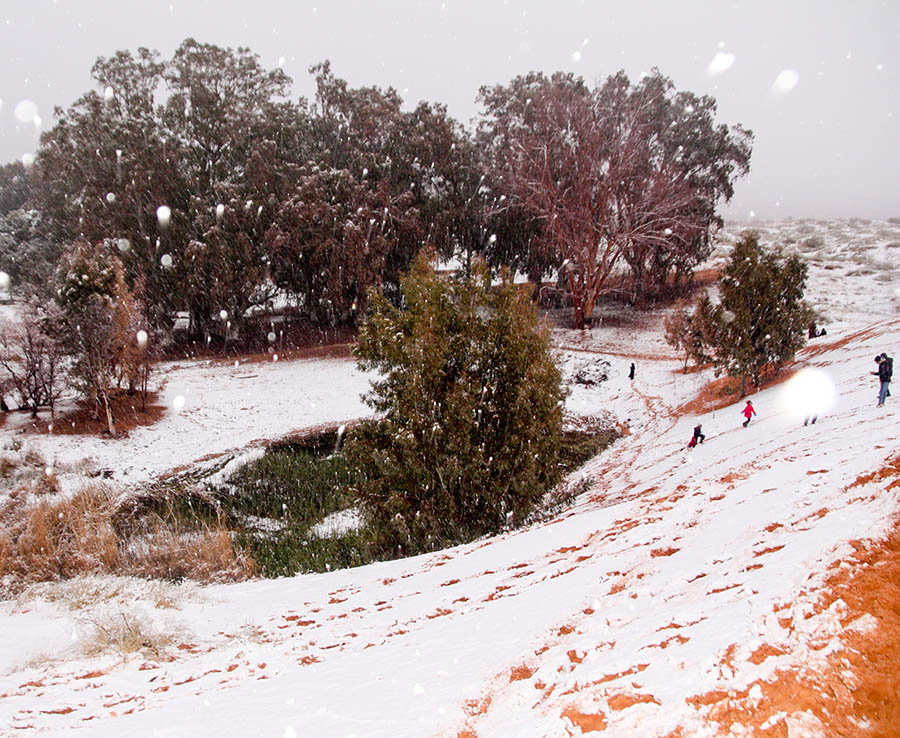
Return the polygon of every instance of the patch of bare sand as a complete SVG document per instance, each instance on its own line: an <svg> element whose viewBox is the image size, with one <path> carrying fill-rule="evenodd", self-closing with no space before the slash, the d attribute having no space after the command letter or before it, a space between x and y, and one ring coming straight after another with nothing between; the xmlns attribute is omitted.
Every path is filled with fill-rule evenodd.
<svg viewBox="0 0 900 738"><path fill-rule="evenodd" d="M898 517L890 534L882 540L868 543L854 541L855 555L848 561L834 563L836 573L828 579L815 606L815 612L820 614L839 599L847 606L841 621L840 648L826 656L824 666L814 671L802 665L779 670L772 681L760 681L740 692L715 691L693 697L688 701L704 713L706 719L718 723L721 736L728 735L732 725L740 725L749 736L785 738L791 734L792 726L806 725L824 735L846 738L893 738L900 734L900 590L900 521ZM856 480L849 488L872 482L884 483L886 490L900 485L900 458L899 454L877 471ZM768 656L783 653L782 649L765 644L750 657L751 663L758 664ZM783 625L792 627L791 618L785 618Z"/></svg>
<svg viewBox="0 0 900 738"><path fill-rule="evenodd" d="M158 392L148 392L145 401L138 393L131 395L124 392L113 395L111 403L117 436L125 436L134 428L153 425L163 417L167 408L158 402ZM90 435L97 436L109 432L104 411L96 411L82 400L71 410L57 414L52 425L52 433L58 435ZM49 418L39 417L23 428L28 433L46 434L51 432L51 422Z"/></svg>

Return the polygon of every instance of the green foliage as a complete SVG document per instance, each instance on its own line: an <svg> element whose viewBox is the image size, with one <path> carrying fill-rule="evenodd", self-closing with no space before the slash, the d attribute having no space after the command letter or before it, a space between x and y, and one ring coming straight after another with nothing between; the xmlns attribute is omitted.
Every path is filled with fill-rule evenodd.
<svg viewBox="0 0 900 738"><path fill-rule="evenodd" d="M563 391L560 374L551 357L549 338L527 296L507 281L492 289L487 269L479 264L472 279L455 282L436 275L422 254L403 283L404 308L395 308L382 296L373 296L371 313L360 332L357 355L361 367L381 373L367 401L383 417L363 424L348 441L347 454L360 475L355 489L366 516L382 534L381 547L401 547L406 552L426 550L497 531L509 522L520 522L561 476L557 462L561 435Z"/></svg>
<svg viewBox="0 0 900 738"><path fill-rule="evenodd" d="M263 575L275 577L310 571L319 572L362 565L415 552L409 548L385 544L396 535L395 521L367 520L358 528L324 536L317 535L311 528L333 513L352 507L356 501L348 492L355 483L354 474L343 453L333 453L337 436L333 431L298 441L279 445L267 451L265 456L238 469L229 479L227 491L213 490L214 498L193 497L183 491L165 496L161 510L168 515L174 514L180 525L189 527L192 519L215 522L223 516L230 527L238 530L237 543L250 554ZM615 431L593 429L564 432L560 446L559 467L561 474L570 472L607 447L616 437ZM554 510L585 489L583 483L570 489L562 489L548 503ZM434 547L451 545L459 539L455 534L451 539L433 541ZM147 509L161 513L158 505ZM358 431L354 429L349 432L349 439Z"/></svg>
<svg viewBox="0 0 900 738"><path fill-rule="evenodd" d="M807 265L796 254L785 258L778 250L765 250L760 246L757 234L748 231L736 244L719 284L721 296L720 304L714 306L706 295L699 302L691 320L689 333L693 342L692 356L699 364L711 359L717 368L741 380L741 393L745 395L748 378L758 387L763 368L776 369L793 358L797 350L805 344L807 327L815 315L803 298L807 274Z"/></svg>
<svg viewBox="0 0 900 738"><path fill-rule="evenodd" d="M223 508L231 515L248 515L280 521L288 526L303 527L315 524L333 512L347 508L353 501L344 490L352 478L342 454L331 454L327 451L334 446L336 434L330 433L307 441L281 444L259 459L243 466L230 480L230 494L222 499Z"/></svg>
<svg viewBox="0 0 900 738"><path fill-rule="evenodd" d="M688 362L693 361L697 366L713 362L712 348L718 340L720 325L716 307L712 303L707 294L698 299L693 315L681 307L665 318L665 340L674 348L684 354L684 370L686 371Z"/></svg>
<svg viewBox="0 0 900 738"><path fill-rule="evenodd" d="M593 432L587 432L567 430L563 435L559 455L559 463L562 469L568 472L576 469L607 448L618 436L617 431L608 429L603 431Z"/></svg>

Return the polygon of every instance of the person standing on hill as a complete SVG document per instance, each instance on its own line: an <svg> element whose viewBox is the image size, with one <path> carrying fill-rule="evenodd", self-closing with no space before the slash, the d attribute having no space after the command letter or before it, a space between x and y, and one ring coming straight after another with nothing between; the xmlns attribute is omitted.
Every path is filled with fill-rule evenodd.
<svg viewBox="0 0 900 738"><path fill-rule="evenodd" d="M746 419L741 426L747 427L752 417L757 414L750 400L748 400L742 412Z"/></svg>
<svg viewBox="0 0 900 738"><path fill-rule="evenodd" d="M630 365L629 375L629 379L633 381L635 374L635 364L632 362Z"/></svg>
<svg viewBox="0 0 900 738"><path fill-rule="evenodd" d="M890 396L889 386L892 376L892 369L893 359L885 353L876 356L875 360L878 365L878 370L871 373L878 376L880 384L877 407L881 407L884 403L887 397Z"/></svg>

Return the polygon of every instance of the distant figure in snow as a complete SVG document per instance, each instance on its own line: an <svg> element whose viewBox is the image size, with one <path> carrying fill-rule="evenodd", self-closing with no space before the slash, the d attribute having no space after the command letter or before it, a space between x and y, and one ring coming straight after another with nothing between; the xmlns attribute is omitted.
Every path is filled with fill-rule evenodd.
<svg viewBox="0 0 900 738"><path fill-rule="evenodd" d="M748 400L742 412L746 419L743 424L743 427L747 427L752 417L757 414L750 400Z"/></svg>
<svg viewBox="0 0 900 738"><path fill-rule="evenodd" d="M698 423L694 428L693 432L693 436L691 440L688 445L689 449L695 447L698 443L702 444L705 439L705 436L702 432L702 425Z"/></svg>
<svg viewBox="0 0 900 738"><path fill-rule="evenodd" d="M878 365L878 370L871 374L878 376L880 384L877 407L881 407L884 403L887 397L890 396L889 386L892 376L892 371L893 359L885 353L876 356L875 360Z"/></svg>
<svg viewBox="0 0 900 738"><path fill-rule="evenodd" d="M804 426L807 426L809 424L815 424L817 419L817 414L814 414L810 416L809 415L805 418L804 422Z"/></svg>
<svg viewBox="0 0 900 738"><path fill-rule="evenodd" d="M630 364L629 379L633 381L635 374L635 365L633 362Z"/></svg>

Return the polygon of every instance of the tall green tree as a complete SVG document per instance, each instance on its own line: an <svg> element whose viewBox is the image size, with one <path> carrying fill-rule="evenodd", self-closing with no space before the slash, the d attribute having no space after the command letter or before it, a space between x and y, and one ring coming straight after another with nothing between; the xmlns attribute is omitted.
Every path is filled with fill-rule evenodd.
<svg viewBox="0 0 900 738"><path fill-rule="evenodd" d="M367 400L380 417L361 426L348 443L347 454L361 473L357 492L364 511L384 534L383 545L410 552L426 550L497 531L510 521L521 521L559 478L557 459L560 442L564 393L560 373L552 358L549 337L527 295L508 281L492 289L488 268L477 265L471 279L451 280L437 276L422 253L403 282L403 308L395 307L380 294L373 297L370 315L361 328L356 354L361 367L380 373Z"/></svg>
<svg viewBox="0 0 900 738"><path fill-rule="evenodd" d="M322 171L317 168L299 177L294 190L281 204L265 237L268 248L271 278L277 286L297 301L300 310L315 323L354 323L358 314L364 314L369 288L381 283L387 256L400 240L414 240L421 237L417 210L410 207L413 197L408 193L393 199L385 182L374 192L346 170L329 169Z"/></svg>
<svg viewBox="0 0 900 738"><path fill-rule="evenodd" d="M116 244L130 285L143 282L146 305L154 325L169 326L176 310L188 310L196 339L218 331L222 308L240 319L242 308L264 299L267 264L262 236L275 214L286 185L310 151L307 141L309 129L301 107L286 100L291 80L279 69L267 71L247 48L227 49L186 39L168 61L143 47L135 54L125 51L97 60L91 72L98 88L85 94L66 111L57 110L58 124L43 135L36 166L36 199L56 239L67 243L79 238ZM160 217L159 207L166 208L166 217ZM229 217L221 218L220 204Z"/></svg>
<svg viewBox="0 0 900 738"><path fill-rule="evenodd" d="M707 331L712 357L717 368L740 380L741 395L746 393L748 380L758 388L764 368L776 370L793 357L806 340L808 326L814 312L803 298L807 275L807 265L795 254L785 256L777 250L763 249L755 232L746 232L735 245L729 262L719 282L721 301L716 307L696 311L695 318L702 316L707 323L713 322L716 329Z"/></svg>

